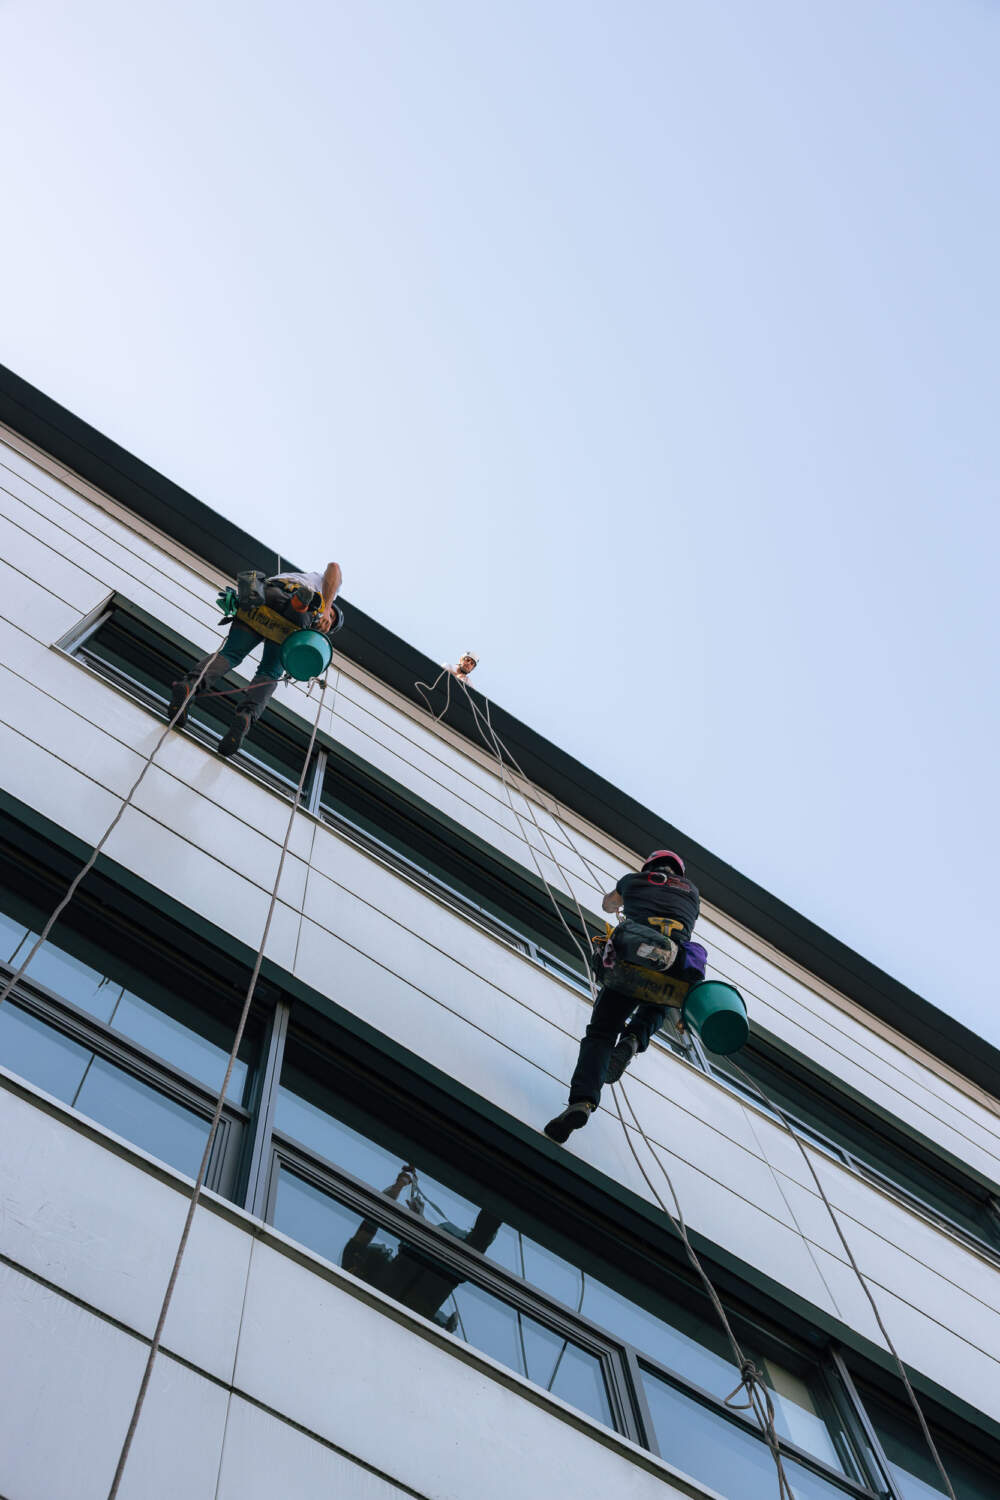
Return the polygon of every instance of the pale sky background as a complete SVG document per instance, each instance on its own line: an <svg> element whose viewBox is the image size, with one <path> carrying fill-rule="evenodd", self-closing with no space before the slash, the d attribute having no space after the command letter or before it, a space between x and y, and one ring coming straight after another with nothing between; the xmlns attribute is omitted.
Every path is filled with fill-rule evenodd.
<svg viewBox="0 0 1000 1500"><path fill-rule="evenodd" d="M137 4L135 0L0 0L0 360L223 513L308 567L341 560L347 597L437 660L478 648L481 690L929 999L1000 1043L995 931L999 907L997 346L1000 339L1000 6L992 0L381 0Z"/></svg>

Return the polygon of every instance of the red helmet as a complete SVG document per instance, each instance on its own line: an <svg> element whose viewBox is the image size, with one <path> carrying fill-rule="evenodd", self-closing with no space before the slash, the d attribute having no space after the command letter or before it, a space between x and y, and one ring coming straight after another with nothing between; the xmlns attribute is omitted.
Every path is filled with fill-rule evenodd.
<svg viewBox="0 0 1000 1500"><path fill-rule="evenodd" d="M682 876L685 872L684 860L675 852L670 850L657 850L650 854L644 862L641 868L644 872L665 860L670 860L675 864Z"/></svg>

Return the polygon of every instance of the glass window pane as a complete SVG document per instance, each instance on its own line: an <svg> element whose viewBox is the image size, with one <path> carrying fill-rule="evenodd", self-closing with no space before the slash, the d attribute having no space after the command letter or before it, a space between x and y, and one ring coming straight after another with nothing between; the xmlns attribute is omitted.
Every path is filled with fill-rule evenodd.
<svg viewBox="0 0 1000 1500"><path fill-rule="evenodd" d="M39 949L25 972L25 978L39 984L102 1021L108 1020L121 993L121 985L113 982L96 969L78 959L50 940ZM27 934L16 962L20 963L38 934Z"/></svg>
<svg viewBox="0 0 1000 1500"><path fill-rule="evenodd" d="M739 1380L725 1333L703 1299L693 1296L686 1301L648 1294L653 1311L621 1293L518 1227L518 1211L511 1207L509 1223L481 1213L474 1201L441 1178L447 1166L439 1162L431 1172L420 1146L402 1139L360 1108L340 1097L334 1099L328 1085L286 1061L276 1116L278 1130L436 1225L468 1236L467 1243L533 1287L717 1398L724 1399ZM795 1367L763 1356L764 1350L747 1345L746 1350L762 1370L772 1391L779 1433L829 1465L852 1475L857 1471L820 1373L805 1360ZM306 1050L293 1043L289 1051L306 1061Z"/></svg>
<svg viewBox="0 0 1000 1500"><path fill-rule="evenodd" d="M90 1050L64 1036L53 1028L8 1001L0 1009L0 1064L41 1089L66 1103L71 1103L93 1055Z"/></svg>
<svg viewBox="0 0 1000 1500"><path fill-rule="evenodd" d="M125 989L109 1021L114 1029L217 1092L223 1081L228 1060L227 1051L165 1011ZM234 1066L227 1097L238 1103L243 1100L248 1070L247 1063L238 1058Z"/></svg>
<svg viewBox="0 0 1000 1500"><path fill-rule="evenodd" d="M8 963L26 935L28 930L24 925L0 911L0 961Z"/></svg>
<svg viewBox="0 0 1000 1500"><path fill-rule="evenodd" d="M892 1476L905 1500L937 1500L947 1492L922 1433L914 1418L884 1401L872 1391L862 1388L864 1403L884 1448ZM943 1463L959 1500L994 1500L1000 1492L1000 1465L991 1470L967 1451L951 1447L936 1431L935 1439Z"/></svg>
<svg viewBox="0 0 1000 1500"><path fill-rule="evenodd" d="M120 1033L212 1090L221 1087L235 1026L214 1013L204 1001L213 999L210 974L205 976L206 990L188 999L183 985L192 986L188 971L167 971L154 948L136 955L142 969L112 951L106 951L82 932L62 928L59 942L47 941L31 959L25 977ZM246 1036L234 1069L228 1098L242 1103L248 1083L248 1060L254 1055L254 1038L259 1029L255 1020ZM38 936L7 915L0 917L0 945L22 936L10 960L16 968ZM122 986L129 979L136 988Z"/></svg>
<svg viewBox="0 0 1000 1500"><path fill-rule="evenodd" d="M646 1371L644 1381L658 1447L664 1460L732 1500L772 1500L778 1489L773 1455L761 1438ZM843 1500L845 1491L833 1482L815 1474L794 1460L785 1459L786 1471L797 1500Z"/></svg>
<svg viewBox="0 0 1000 1500"><path fill-rule="evenodd" d="M483 1289L462 1279L432 1256L383 1229L287 1171L280 1170L274 1216L275 1227L399 1301L610 1426L611 1413L600 1363L596 1358Z"/></svg>
<svg viewBox="0 0 1000 1500"><path fill-rule="evenodd" d="M192 1176L196 1176L208 1133L210 1122L103 1059L96 1058L88 1071L75 1101L75 1107L112 1131L135 1143L155 1157Z"/></svg>

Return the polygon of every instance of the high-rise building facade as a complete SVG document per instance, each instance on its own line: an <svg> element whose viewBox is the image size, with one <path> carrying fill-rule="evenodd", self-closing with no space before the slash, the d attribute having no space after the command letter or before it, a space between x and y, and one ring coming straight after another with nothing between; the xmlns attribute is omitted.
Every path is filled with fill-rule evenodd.
<svg viewBox="0 0 1000 1500"><path fill-rule="evenodd" d="M907 1368L959 1500L1000 1496L1000 1090L997 1052L516 720L493 708L490 722L518 765L501 772L488 731L463 692L420 694L439 669L350 604L325 691L288 683L235 757L215 753L232 710L227 696L202 697L185 730L170 732L79 891L0 1010L0 1489L3 1500L103 1500L112 1482L275 884L295 787L305 773L249 1023L237 1056L193 1229L119 1493L135 1500L263 1500L267 1497L456 1500L778 1496L777 1467L747 1401L724 1327L661 1203L675 1188L693 1246L769 1396L787 1478L797 1500L926 1500L947 1492L812 1169ZM163 732L171 682L221 639L216 596L240 568L275 568L274 553L6 371L0 375L0 639L0 965L15 971L82 862L107 830ZM653 847L680 847L701 890L710 975L734 983L749 1003L753 1037L737 1059L718 1058L668 1026L626 1074L622 1120L612 1097L564 1149L539 1132L561 1103L592 1001L579 954L580 914L598 930L602 896Z"/></svg>

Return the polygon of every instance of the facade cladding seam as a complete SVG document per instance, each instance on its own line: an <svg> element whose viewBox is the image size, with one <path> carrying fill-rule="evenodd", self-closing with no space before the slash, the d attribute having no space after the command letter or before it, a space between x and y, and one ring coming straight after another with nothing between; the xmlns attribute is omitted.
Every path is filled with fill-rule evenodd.
<svg viewBox="0 0 1000 1500"><path fill-rule="evenodd" d="M795 1138L798 1140L796 1133L790 1124L789 1126L787 1120L779 1108L778 1112L781 1116L784 1121ZM810 1160L808 1154L805 1150L805 1148L799 1141L800 1148L803 1152L806 1158L808 1164ZM305 773L308 766L308 757L307 755L305 764L303 768L303 778L305 775ZM864 1279L861 1275L861 1273L859 1269L858 1271L858 1275L861 1280L862 1280L862 1284L865 1285L864 1280ZM947 1476L943 1474L943 1469L942 1471L942 1476L944 1479L947 1486L948 1483ZM850 1252L845 1242L845 1248L847 1251L848 1255L850 1255ZM54 915L53 913L53 919L51 919L49 925L51 925L51 920L54 920L55 916L59 913L55 913ZM118 819L114 820L111 826L113 828L117 820ZM661 1170L666 1170L662 1167L662 1163L659 1163ZM876 1317L878 1317L878 1313L877 1308L875 1309ZM529 847L531 847L530 843L530 839L525 841L529 844ZM273 895L272 898L272 906L273 908L274 897ZM557 867L559 867L558 862L558 860L554 861L556 862ZM815 1177L815 1171L811 1167L811 1170L813 1170L813 1174ZM822 1188L820 1187L819 1189L822 1196ZM295 809L293 804L293 818ZM489 710L487 706L487 715L488 717ZM755 1087L759 1088L759 1085L754 1084ZM628 1136L628 1132L626 1128L626 1136ZM903 1375L904 1381L905 1379L905 1372ZM129 799L126 799L126 805L128 804L127 803ZM533 821L534 819L534 814L532 813ZM888 1341L888 1334L886 1334L886 1337ZM559 914L558 910L558 906L557 909L557 915ZM919 1410L918 1408L918 1416L920 1415ZM130 793L129 796L131 798L132 793ZM286 845L287 843L287 835L286 837ZM73 888L71 886L71 894ZM258 957L258 965L259 963L259 955ZM853 1257L851 1257L852 1261L853 1264ZM470 699L470 701L474 701L471 698ZM123 806L122 811L124 811L124 807ZM536 822L536 827L537 825L537 820L535 820ZM654 1157L656 1154L654 1150L654 1152ZM819 1186L818 1181L817 1182L817 1186ZM915 1398L912 1398L914 1401L915 1403ZM648 1140L647 1139L647 1144L649 1144ZM870 1296L871 1295L869 1291L869 1298ZM29 535L31 534L29 533L25 533ZM512 811L513 809L513 803L512 805ZM109 835L105 835L106 838ZM831 1209L831 1215L832 1213L832 1207ZM843 1237L841 1234L841 1238L843 1239ZM866 1285L866 1291L868 1290ZM883 1333L884 1331L884 1325L883 1327ZM466 689L467 693L468 695L468 689L467 691ZM301 786L301 781L300 783L300 788ZM111 830L109 829L109 834ZM98 846L98 850L99 848L101 846ZM912 1391L911 1393L911 1398L912 1396ZM622 1123L623 1123L624 1126L624 1120ZM135 788L133 788L134 792ZM31 951L34 952L34 950ZM155 750L154 753L155 755ZM9 985L8 988L9 990ZM430 997L433 998L435 997ZM505 1044L500 1044L503 1045ZM509 1049L512 1050L514 1049ZM836 1224L836 1219L835 1222ZM950 1485L949 1488L950 1490Z"/></svg>
<svg viewBox="0 0 1000 1500"><path fill-rule="evenodd" d="M160 1353L164 1358L271 1417L391 1485L414 1500L433 1500L426 1493L413 1488L404 1481L386 1471L380 1469L239 1386L235 1382L226 1380L174 1350L161 1346ZM150 1338L119 1318L58 1284L32 1268L19 1263L0 1250L0 1264L46 1291L143 1346L149 1348Z"/></svg>
<svg viewBox="0 0 1000 1500"><path fill-rule="evenodd" d="M478 1028L487 1036L492 1040L498 1043L498 1045L505 1046L510 1050L515 1053L515 1055L523 1057L523 1054L518 1053L515 1049L511 1048L505 1043L491 1033L487 1031L483 1028ZM942 1216L936 1214L932 1208L928 1207L925 1211L929 1217L931 1222L938 1223L941 1219ZM399 978L405 982L409 983L413 981L407 980L405 975L396 974L396 971L391 969L388 965L383 965L387 970L387 972L394 973ZM388 917L388 913L382 912L380 908L376 907L371 903L365 901L362 903L369 906L373 910L380 913L380 915ZM521 1002L516 995L514 995L501 989L501 993L507 994L509 998L513 999L516 1003L520 1004L524 1004L524 1002ZM162 827L167 828L169 832L174 833L176 831L156 819L151 819L151 821L158 822ZM446 951L442 949L436 950L444 954L445 956L453 959L453 961L460 963L460 960L456 960L453 955L446 953ZM944 1228L946 1232L949 1232L950 1227L945 1219L944 1223L939 1226ZM370 955L365 954L363 949L355 948L354 950L360 954L364 957L368 957ZM764 998L757 995L755 991L746 990L746 993L755 996L755 998ZM438 1004L443 1004L436 998L438 997L427 995L431 1000ZM893 1194L891 1185L882 1189L888 1191L891 1197ZM532 1014L540 1014L537 1012L533 1011L532 1007L528 1005L525 1005L525 1008L532 1012ZM903 1203L903 1206L908 1206L905 1198L895 1200ZM456 1011L452 1011L452 1013L457 1015L464 1019L468 1019L461 1015L461 1012ZM404 924L399 924L404 930L408 932L412 932L412 929L406 928ZM870 1181L871 1179L868 1173L862 1172L859 1175L865 1176ZM33 687L36 685L29 683L29 679L22 678L21 679ZM965 1239L965 1237L960 1229L957 1232L961 1238ZM850 1166L850 1163L846 1163L851 1170L857 1172L858 1169ZM984 1249L990 1254L989 1246L984 1243ZM445 1005L442 1005L442 1009L451 1010L451 1008ZM71 762L64 762L72 768L74 769ZM915 1209L918 1213L921 1212L921 1208L919 1206ZM15 726L7 725L15 731L13 732L20 732L13 728ZM731 1142L732 1144L741 1145L741 1143L737 1142ZM78 713L78 710L70 710L71 712ZM60 700L53 698L53 701L60 702ZM728 1087L723 1081L722 1085L724 1087ZM470 1025L474 1025L476 1023L469 1022ZM84 721L89 723L93 721L86 720ZM389 920L396 920L390 917L389 916ZM355 945L349 944L347 945L352 947ZM428 992L422 991L420 992L425 994ZM721 1080L716 1079L717 1082L722 1082ZM168 776L173 773L167 772ZM16 676L20 677L20 674L15 674ZM944 1121L940 1121L938 1122L944 1124ZM79 715L80 717L85 718L85 716ZM770 1004L770 1001L766 1001L766 1003ZM112 789L108 788L106 789L110 791ZM419 937L419 934L413 934ZM721 1186L725 1186L725 1184L720 1184ZM150 816L149 814L145 814L146 816ZM345 941L344 939L340 939L341 941ZM332 883L337 884L337 881ZM46 695L51 697L53 695ZM193 841L188 840L189 843ZM342 887L343 890L347 888ZM311 921L313 919L306 919ZM335 937L339 935L334 934ZM475 971L470 970L471 973ZM543 1019L549 1019L544 1017L543 1017ZM768 1162L767 1164L769 1167L770 1165ZM354 894L353 892L348 894ZM362 899L361 897L356 899ZM874 1184L877 1186L880 1184ZM200 793L197 795L201 795Z"/></svg>
<svg viewBox="0 0 1000 1500"><path fill-rule="evenodd" d="M518 1051L484 1028L477 1026L476 1023L469 1021L468 1017L462 1012L446 1005L437 997L430 994L426 991L420 990L420 986L414 986L419 992L423 994L434 1003L439 1005L444 1009L452 1014L465 1021L497 1044L512 1052L516 1056L520 1057L523 1061L533 1062L523 1054ZM936 1214L934 1210L928 1207L921 1216L925 1216L929 1222L933 1223L938 1227L942 1228L946 1232L952 1232L947 1222L940 1223L941 1216ZM162 821L152 817L150 814L143 812L142 815L149 817L152 822L156 823L174 836L178 836L184 839L184 835L177 835L176 830L161 822ZM502 988L500 992L505 994L517 1004L522 1005L534 1015L540 1014L532 1009L532 1007L524 1002L520 1001L518 997L509 992L503 991ZM905 1199L898 1198L894 1196L892 1185L883 1186L878 1183L874 1183L876 1187L882 1186L882 1190L888 1192L889 1196L894 1198L894 1201L902 1203L904 1207L908 1206ZM404 975L399 974L389 966L382 964L388 973L392 973L398 978L407 983L413 983ZM345 942L347 946L351 947L361 956L367 958L371 957L360 948L357 948L354 944L346 943L346 939L339 938L339 940ZM871 1181L869 1174L864 1172L859 1172L857 1168L851 1167L850 1163L842 1163L857 1174L866 1178ZM381 911L381 909L373 905L365 900L362 904L369 905L371 909L383 916L388 916L388 914ZM726 1137L727 1143L731 1145L735 1145L742 1149L747 1149L741 1142L733 1141L732 1138ZM968 1242L967 1235L966 1237L959 1228L956 1232L958 1236L964 1243ZM716 1178L717 1185L728 1191L732 1191L727 1184L723 1183ZM442 949L437 949L445 956L450 958L457 963L461 961L455 960L453 955L447 953ZM983 1249L987 1255L992 1255L989 1245L984 1242ZM765 1155L761 1158L773 1173L773 1169ZM16 727L8 724L7 727L12 729L14 733L22 733ZM21 677L21 679L33 687L37 686L27 679ZM921 1209L918 1205L915 1209L911 1208L911 1211L915 1211L921 1214ZM70 761L63 762L72 769L75 769ZM185 840L193 845L191 847L199 848L192 840ZM714 1081L722 1083L723 1088L728 1086L725 1083L718 1079ZM109 788L104 788L113 795L118 795ZM403 927L403 930L410 932L413 930ZM51 701L60 702L60 700L53 698ZM776 1219L775 1222L780 1224L781 1220ZM973 1243L971 1248L976 1249L975 1244ZM752 994L755 992L747 991L748 994ZM77 710L71 710L71 712L77 713ZM168 770L167 775L173 775ZM313 920L311 918L307 918L308 922ZM541 1018L545 1020L550 1019L546 1017ZM20 674L14 674L20 678ZM419 934L412 934L414 935L419 937ZM781 1196L785 1197L783 1191ZM259 828L254 830L259 832ZM47 694L50 698L53 696ZM1 719L0 722L6 722ZM389 920L395 920L390 917ZM334 936L340 936L334 933ZM553 1021L549 1024L555 1024ZM754 1155L751 1151L749 1154ZM84 717L82 714L78 716ZM85 721L89 723L93 721ZM332 882L335 884L338 882ZM353 895L355 893L349 893ZM471 970L469 972L475 972ZM12 670L8 668L7 670ZM54 757L58 759L59 757ZM403 924L398 925L403 926ZM810 1254L812 1253L810 1249Z"/></svg>

